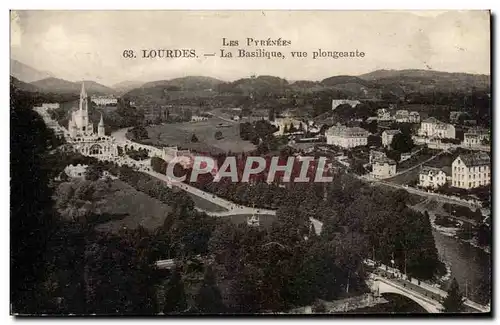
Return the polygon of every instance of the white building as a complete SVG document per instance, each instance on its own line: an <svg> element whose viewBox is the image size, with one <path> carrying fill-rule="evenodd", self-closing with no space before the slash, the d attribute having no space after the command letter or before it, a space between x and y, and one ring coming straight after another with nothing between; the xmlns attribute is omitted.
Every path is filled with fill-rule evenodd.
<svg viewBox="0 0 500 325"><path fill-rule="evenodd" d="M116 98L113 96L92 96L91 99L91 101L95 103L96 105L101 106L116 105L117 103L117 98Z"/></svg>
<svg viewBox="0 0 500 325"><path fill-rule="evenodd" d="M343 104L347 104L354 108L357 105L361 103L359 100L338 99L333 99L332 102L332 110L334 110L339 106Z"/></svg>
<svg viewBox="0 0 500 325"><path fill-rule="evenodd" d="M406 110L400 110L396 111L394 118L398 123L408 123L409 121L409 112Z"/></svg>
<svg viewBox="0 0 500 325"><path fill-rule="evenodd" d="M446 184L446 175L441 169L427 166L423 166L419 174L419 181L418 185L425 188L429 188L436 189Z"/></svg>
<svg viewBox="0 0 500 325"><path fill-rule="evenodd" d="M397 163L393 160L386 157L380 157L382 158L377 158L373 159L372 164L372 170L371 174L374 178L381 179L391 177L395 175L396 171Z"/></svg>
<svg viewBox="0 0 500 325"><path fill-rule="evenodd" d="M472 129L465 133L464 134L464 138L463 145L471 147L478 146L483 144L483 141L490 141L490 135L488 130L484 129L476 128L478 129Z"/></svg>
<svg viewBox="0 0 500 325"><path fill-rule="evenodd" d="M65 167L64 171L66 175L71 178L85 178L87 167L88 169L88 165L83 165L79 164L77 165L69 165Z"/></svg>
<svg viewBox="0 0 500 325"><path fill-rule="evenodd" d="M458 188L469 189L487 185L491 183L490 166L490 159L489 155L483 152L476 152L471 154L466 154L458 156L452 163L452 186Z"/></svg>
<svg viewBox="0 0 500 325"><path fill-rule="evenodd" d="M278 128L278 129L274 134L275 136L279 136L290 133L296 132L300 129L302 124L302 130L303 132L307 131L307 124L297 119L296 119L289 117L278 117L273 121L270 123ZM294 132L289 132L292 130Z"/></svg>
<svg viewBox="0 0 500 325"><path fill-rule="evenodd" d="M384 147L388 147L390 146L395 135L401 133L400 130L386 130L384 131L383 131L381 136L382 140L382 144Z"/></svg>
<svg viewBox="0 0 500 325"><path fill-rule="evenodd" d="M388 121L392 120L392 118L389 110L384 108L377 110L377 120L380 121Z"/></svg>
<svg viewBox="0 0 500 325"><path fill-rule="evenodd" d="M420 130L418 130L418 135L427 137L436 138L455 138L456 133L455 132L455 128L453 125L442 122L433 117L431 117L421 122Z"/></svg>
<svg viewBox="0 0 500 325"><path fill-rule="evenodd" d="M325 132L327 144L331 145L335 145L344 148L351 148L359 146L366 146L369 132L364 129L358 127L354 127L350 128L345 126L338 125L330 128Z"/></svg>
<svg viewBox="0 0 500 325"><path fill-rule="evenodd" d="M89 119L88 104L88 97L83 82L80 95L79 108L78 110L72 112L68 125L68 135L67 142L72 145L72 146L75 151L88 156L98 156L102 158L109 158L116 157L118 153L117 143L116 145L114 138L105 135L105 127L102 115L99 122L96 133L92 124Z"/></svg>
<svg viewBox="0 0 500 325"><path fill-rule="evenodd" d="M59 103L42 103L42 107L46 109L46 110L50 110L57 109L61 106L60 105Z"/></svg>
<svg viewBox="0 0 500 325"><path fill-rule="evenodd" d="M191 118L191 122L195 122L204 121L208 120L208 117L202 116L193 115Z"/></svg>

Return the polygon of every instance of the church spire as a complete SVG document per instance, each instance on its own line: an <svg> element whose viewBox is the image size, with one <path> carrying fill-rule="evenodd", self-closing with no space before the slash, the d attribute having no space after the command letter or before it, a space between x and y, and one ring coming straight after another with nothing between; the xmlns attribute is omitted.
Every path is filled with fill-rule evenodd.
<svg viewBox="0 0 500 325"><path fill-rule="evenodd" d="M104 126L103 117L101 112L100 117L99 126L102 126L100 125Z"/></svg>
<svg viewBox="0 0 500 325"><path fill-rule="evenodd" d="M80 111L86 111L88 110L87 95L84 84L83 80L82 82L82 86L80 96L80 103L79 107ZM86 121L85 123L87 123Z"/></svg>
<svg viewBox="0 0 500 325"><path fill-rule="evenodd" d="M82 86L80 96L80 98L87 98L87 95L85 89L84 83L82 80Z"/></svg>

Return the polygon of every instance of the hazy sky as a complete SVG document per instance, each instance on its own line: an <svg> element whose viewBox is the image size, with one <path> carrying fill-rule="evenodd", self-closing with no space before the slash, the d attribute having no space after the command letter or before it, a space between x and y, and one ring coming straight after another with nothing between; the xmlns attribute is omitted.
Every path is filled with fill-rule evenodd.
<svg viewBox="0 0 500 325"><path fill-rule="evenodd" d="M150 81L192 75L202 75L231 80L252 75L273 75L293 80L300 79L319 80L334 75L357 75L379 69L429 69L452 72L490 73L490 30L489 11L414 12L350 11L219 11L18 11L11 13L11 57L40 70L48 71L57 77L75 81L90 79L109 85L126 80ZM286 59L242 58L224 59L219 57L223 37L240 41L238 47L250 50L245 43L247 36L257 39L280 38L292 41L289 47L261 47L267 50L283 51ZM121 55L125 49L134 49L140 58L140 49L196 49L197 59L125 59ZM310 56L319 49L334 51L362 51L366 53L365 58L339 59L293 59L289 51L308 51ZM205 57L203 53L216 53L216 57Z"/></svg>

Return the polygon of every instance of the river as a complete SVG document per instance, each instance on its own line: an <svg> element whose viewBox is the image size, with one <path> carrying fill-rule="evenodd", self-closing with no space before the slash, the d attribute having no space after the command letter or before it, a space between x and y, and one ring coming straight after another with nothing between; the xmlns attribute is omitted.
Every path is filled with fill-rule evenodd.
<svg viewBox="0 0 500 325"><path fill-rule="evenodd" d="M491 255L476 247L452 237L446 236L433 228L433 234L440 259L450 265L451 271L451 280L454 276L458 282L461 290L464 294L467 288L467 297L473 301L483 304L487 304L491 298ZM443 289L447 289L448 282Z"/></svg>

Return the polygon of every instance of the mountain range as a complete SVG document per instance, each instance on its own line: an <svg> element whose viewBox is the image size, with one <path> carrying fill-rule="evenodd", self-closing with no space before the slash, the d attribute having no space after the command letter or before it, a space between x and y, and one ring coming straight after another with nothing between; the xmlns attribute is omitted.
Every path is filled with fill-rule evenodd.
<svg viewBox="0 0 500 325"><path fill-rule="evenodd" d="M474 89L490 91L490 75L440 72L438 71L409 69L407 70L378 70L357 76L340 75L327 78L320 81L298 80L291 82L275 76L263 76L244 78L229 82L206 76L190 76L179 78L160 80L143 83L138 81L124 81L109 87L90 80L84 81L88 94L110 94L138 99L145 98L174 98L186 95L205 97L212 97L217 94L236 95L283 95L290 92L305 93L311 93L319 91L334 91L349 97L361 99L378 99L384 94L389 94L401 97L408 93L457 92L467 92ZM36 91L65 94L79 94L81 87L81 82L74 82L56 78L48 72L40 71L18 61L11 59L11 80L17 86L29 91Z"/></svg>

